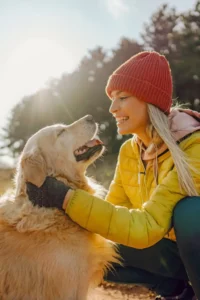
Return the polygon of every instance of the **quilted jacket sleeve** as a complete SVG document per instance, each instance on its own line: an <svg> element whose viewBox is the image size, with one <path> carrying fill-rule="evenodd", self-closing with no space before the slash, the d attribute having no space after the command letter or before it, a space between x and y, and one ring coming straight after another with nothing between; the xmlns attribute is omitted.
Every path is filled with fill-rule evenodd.
<svg viewBox="0 0 200 300"><path fill-rule="evenodd" d="M120 170L119 165L119 159L121 158L118 158L118 163L115 172L114 178L110 185L108 193L105 200L115 205L122 206L129 208L133 207L127 196L122 185L121 178Z"/></svg>
<svg viewBox="0 0 200 300"><path fill-rule="evenodd" d="M118 206L93 196L81 190L77 190L71 198L67 207L66 212L71 218L81 226L89 231L97 233L115 242L140 249L148 247L154 244L164 237L171 227L173 210L178 201L186 196L186 193L181 190L179 186L176 169L172 169L168 174L160 185L156 189L149 200L144 205L142 210L132 209L125 207ZM200 171L200 143L191 145L185 153L194 158L193 165ZM196 175L195 181L198 192L200 193L200 176Z"/></svg>

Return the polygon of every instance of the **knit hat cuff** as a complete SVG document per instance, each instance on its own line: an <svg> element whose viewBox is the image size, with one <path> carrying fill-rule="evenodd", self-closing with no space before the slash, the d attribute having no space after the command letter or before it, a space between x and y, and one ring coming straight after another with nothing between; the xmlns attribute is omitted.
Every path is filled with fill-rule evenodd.
<svg viewBox="0 0 200 300"><path fill-rule="evenodd" d="M161 109L164 113L169 114L172 103L172 98L166 93L164 91L153 85L150 82L138 79L133 77L129 77L125 75L114 74L109 77L109 79L106 88L106 92L109 98L113 98L111 96L112 91L117 90L121 91L125 91L131 93L136 97L142 101L153 104L154 105Z"/></svg>

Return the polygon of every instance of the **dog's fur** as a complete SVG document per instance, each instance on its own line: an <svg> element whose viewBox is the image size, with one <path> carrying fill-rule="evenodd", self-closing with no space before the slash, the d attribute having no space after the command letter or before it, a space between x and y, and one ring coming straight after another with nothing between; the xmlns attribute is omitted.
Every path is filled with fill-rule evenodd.
<svg viewBox="0 0 200 300"><path fill-rule="evenodd" d="M15 195L11 196L6 195L2 196L0 206L0 300L86 300L90 286L94 286L102 280L104 272L112 262L116 262L118 257L115 250L115 245L111 242L96 234L91 233L83 229L62 212L56 209L50 209L34 207L28 199L26 192L26 180L38 186L42 185L47 175L52 176L75 188L81 188L95 195L95 191L85 173L86 167L102 153L97 153L88 161L77 162L74 155L74 151L95 136L98 126L86 116L69 126L59 124L43 128L29 139L22 153L17 170Z"/></svg>

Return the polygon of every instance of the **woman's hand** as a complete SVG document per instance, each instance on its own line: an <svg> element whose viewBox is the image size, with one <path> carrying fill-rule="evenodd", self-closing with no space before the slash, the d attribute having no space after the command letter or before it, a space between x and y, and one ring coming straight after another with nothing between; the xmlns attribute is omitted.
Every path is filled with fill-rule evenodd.
<svg viewBox="0 0 200 300"><path fill-rule="evenodd" d="M31 183L29 182L26 183L26 189L29 199L32 203L33 205L37 205L41 207L48 207L57 208L61 210L65 210L70 195L72 191L70 188L60 181L59 181L52 177L46 177L45 181L41 187L39 188Z"/></svg>

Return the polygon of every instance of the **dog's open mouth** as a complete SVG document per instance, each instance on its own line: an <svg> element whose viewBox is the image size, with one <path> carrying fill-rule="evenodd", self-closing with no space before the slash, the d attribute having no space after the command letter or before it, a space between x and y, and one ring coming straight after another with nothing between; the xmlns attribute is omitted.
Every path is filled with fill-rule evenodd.
<svg viewBox="0 0 200 300"><path fill-rule="evenodd" d="M101 151L104 146L102 141L99 139L93 139L88 142L74 151L74 156L75 154L76 161L88 160L90 158L97 152Z"/></svg>

